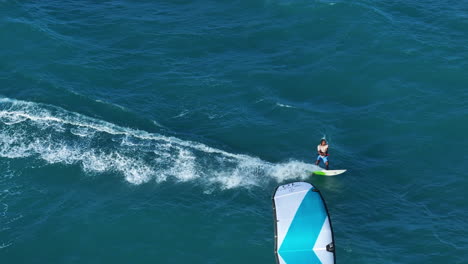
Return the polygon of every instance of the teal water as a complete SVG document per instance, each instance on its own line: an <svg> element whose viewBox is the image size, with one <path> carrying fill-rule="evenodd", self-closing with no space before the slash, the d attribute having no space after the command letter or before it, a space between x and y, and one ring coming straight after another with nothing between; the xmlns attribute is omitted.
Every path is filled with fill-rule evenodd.
<svg viewBox="0 0 468 264"><path fill-rule="evenodd" d="M286 0L270 1L23 1L5 0L0 2L0 263L275 263L271 195L276 185L296 180L310 181L320 189L328 205L334 227L338 263L468 263L467 157L468 109L468 4L464 1L290 1ZM346 174L335 177L308 176L307 171L314 168L315 148L323 135L331 142L331 168L349 170Z"/></svg>

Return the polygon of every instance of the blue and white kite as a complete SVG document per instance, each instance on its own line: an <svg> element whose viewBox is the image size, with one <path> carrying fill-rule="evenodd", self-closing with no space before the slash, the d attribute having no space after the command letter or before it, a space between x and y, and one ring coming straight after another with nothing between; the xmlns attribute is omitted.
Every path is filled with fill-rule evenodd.
<svg viewBox="0 0 468 264"><path fill-rule="evenodd" d="M279 186L276 190L273 199L273 206L275 217L275 252L278 264L335 264L334 240L332 228L327 209L323 199L319 191L311 184L304 182L297 182Z"/></svg>

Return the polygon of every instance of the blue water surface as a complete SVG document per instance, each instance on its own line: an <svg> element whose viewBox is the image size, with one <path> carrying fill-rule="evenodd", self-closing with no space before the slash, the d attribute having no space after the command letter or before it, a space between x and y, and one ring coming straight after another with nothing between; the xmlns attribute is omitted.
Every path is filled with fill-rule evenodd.
<svg viewBox="0 0 468 264"><path fill-rule="evenodd" d="M337 262L350 264L377 263L468 263L467 157L468 109L468 2L462 1L395 0L329 1L250 0L228 1L191 0L163 1L29 1L1 0L0 9L0 263L275 263L271 194L278 184L299 180L310 181L320 189L328 205L335 233ZM330 169L348 169L348 173L335 177L312 176L317 143L324 136L330 143Z"/></svg>

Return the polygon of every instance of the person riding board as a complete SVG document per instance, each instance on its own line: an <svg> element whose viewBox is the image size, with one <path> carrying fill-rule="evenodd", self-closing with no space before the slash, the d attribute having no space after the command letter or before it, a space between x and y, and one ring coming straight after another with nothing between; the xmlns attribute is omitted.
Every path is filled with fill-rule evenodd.
<svg viewBox="0 0 468 264"><path fill-rule="evenodd" d="M318 156L315 164L318 165L319 165L320 161L322 161L325 163L327 171L329 169L328 152L328 147L329 147L326 140L324 139L322 139L317 147Z"/></svg>

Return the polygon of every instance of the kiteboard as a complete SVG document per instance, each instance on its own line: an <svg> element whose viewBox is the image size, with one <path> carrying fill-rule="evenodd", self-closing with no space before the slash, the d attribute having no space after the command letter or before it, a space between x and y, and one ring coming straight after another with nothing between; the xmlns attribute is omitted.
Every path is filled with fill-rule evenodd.
<svg viewBox="0 0 468 264"><path fill-rule="evenodd" d="M343 173L347 171L348 170L329 170L321 169L323 170L313 171L312 174L326 176L335 176Z"/></svg>
<svg viewBox="0 0 468 264"><path fill-rule="evenodd" d="M273 198L273 206L275 222L275 253L277 264L335 264L334 236L327 208L320 192L311 184L304 182L296 182L279 186L275 191Z"/></svg>

